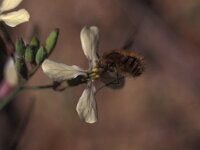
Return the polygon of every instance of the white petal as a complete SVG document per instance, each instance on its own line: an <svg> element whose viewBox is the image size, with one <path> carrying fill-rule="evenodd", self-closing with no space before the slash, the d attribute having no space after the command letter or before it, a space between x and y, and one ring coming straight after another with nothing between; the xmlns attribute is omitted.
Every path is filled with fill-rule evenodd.
<svg viewBox="0 0 200 150"><path fill-rule="evenodd" d="M30 16L28 12L24 9L20 9L20 10L12 12L5 14L1 14L0 16L0 20L4 21L8 26L14 27L18 25L19 24L29 21Z"/></svg>
<svg viewBox="0 0 200 150"><path fill-rule="evenodd" d="M0 7L0 12L2 12L16 8L21 2L23 0L3 0L3 1Z"/></svg>
<svg viewBox="0 0 200 150"><path fill-rule="evenodd" d="M57 63L53 61L46 59L42 64L42 68L44 73L51 79L55 81L62 81L75 78L79 75L83 75L85 76L87 75L86 72L77 66L73 65L74 66L69 66L61 63Z"/></svg>
<svg viewBox="0 0 200 150"><path fill-rule="evenodd" d="M76 109L80 118L83 120L88 123L95 123L97 120L97 108L96 104L95 97L94 95L96 90L93 84L91 83L89 83L87 87L83 92L80 98L76 107Z"/></svg>
<svg viewBox="0 0 200 150"><path fill-rule="evenodd" d="M89 27L85 27L82 29L80 34L81 42L83 50L84 53L87 58L90 62L91 66L92 67L96 66L96 61L98 60L97 53L98 46L99 42L99 31L97 27L93 26Z"/></svg>
<svg viewBox="0 0 200 150"><path fill-rule="evenodd" d="M12 58L9 58L5 66L4 71L4 77L7 82L12 86L14 86L18 84L18 77L14 62Z"/></svg>

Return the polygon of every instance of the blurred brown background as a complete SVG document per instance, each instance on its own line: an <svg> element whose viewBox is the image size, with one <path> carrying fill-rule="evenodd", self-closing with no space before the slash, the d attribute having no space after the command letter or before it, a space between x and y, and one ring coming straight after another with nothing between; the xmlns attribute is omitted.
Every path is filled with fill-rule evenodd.
<svg viewBox="0 0 200 150"><path fill-rule="evenodd" d="M43 41L51 30L56 27L60 28L60 36L56 49L51 56L51 59L70 65L75 64L85 68L87 67L87 61L84 56L82 50L79 36L81 28L86 25L95 25L99 27L101 39L100 44L100 53L116 48L120 48L131 37L134 41L133 51L135 50L144 56L147 66L146 72L140 77L136 79L127 78L124 88L119 90L113 90L108 88L104 88L97 93L96 97L98 105L99 119L97 123L91 125L80 121L75 109L78 100L85 86L74 87L62 92L56 92L52 90L22 92L19 96L12 104L10 111L19 117L16 121L10 120L3 117L4 122L2 126L1 147L5 149L14 143L17 150L65 150L69 149L76 150L147 150L175 150L179 149L184 150L200 150L200 95L199 91L200 87L200 77L199 73L200 63L200 0L130 0L68 0L24 0L22 6L26 8L31 14L31 18L30 22L10 30L15 34L14 38L21 36L27 38L33 24L38 25L40 38ZM39 70L29 83L29 85L38 85L50 83L50 80ZM26 125L22 127L20 126L28 112L31 112Z"/></svg>

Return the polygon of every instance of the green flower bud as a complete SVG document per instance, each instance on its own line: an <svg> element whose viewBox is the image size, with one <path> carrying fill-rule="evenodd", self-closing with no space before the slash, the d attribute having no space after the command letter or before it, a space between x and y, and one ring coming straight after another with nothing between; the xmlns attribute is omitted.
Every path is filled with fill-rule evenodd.
<svg viewBox="0 0 200 150"><path fill-rule="evenodd" d="M28 70L26 65L24 59L21 59L17 58L15 64L18 74L22 77L27 80L28 78Z"/></svg>
<svg viewBox="0 0 200 150"><path fill-rule="evenodd" d="M46 48L48 54L50 54L55 47L56 45L59 33L59 29L56 29L52 31L49 35L46 40L45 48Z"/></svg>
<svg viewBox="0 0 200 150"><path fill-rule="evenodd" d="M35 50L38 50L40 46L40 42L36 36L35 36L31 39L30 46L31 48Z"/></svg>
<svg viewBox="0 0 200 150"><path fill-rule="evenodd" d="M16 53L18 57L23 57L25 52L25 46L24 41L20 38L21 39L17 39L15 45Z"/></svg>
<svg viewBox="0 0 200 150"><path fill-rule="evenodd" d="M25 51L25 61L30 63L34 63L35 55L35 51L32 47L28 46L27 47Z"/></svg>
<svg viewBox="0 0 200 150"><path fill-rule="evenodd" d="M37 65L41 64L43 60L47 57L47 53L45 49L43 49L45 48L41 46L38 50L36 54L36 56L35 60Z"/></svg>

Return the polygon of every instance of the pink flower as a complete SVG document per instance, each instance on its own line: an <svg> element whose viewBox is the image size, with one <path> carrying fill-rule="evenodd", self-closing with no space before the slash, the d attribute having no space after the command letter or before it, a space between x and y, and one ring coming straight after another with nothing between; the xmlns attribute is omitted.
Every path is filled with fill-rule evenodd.
<svg viewBox="0 0 200 150"><path fill-rule="evenodd" d="M12 90L18 83L18 77L17 73L13 59L14 58L9 58L7 61L7 62L4 68L4 80L1 82L0 87L0 100L1 100L9 94Z"/></svg>

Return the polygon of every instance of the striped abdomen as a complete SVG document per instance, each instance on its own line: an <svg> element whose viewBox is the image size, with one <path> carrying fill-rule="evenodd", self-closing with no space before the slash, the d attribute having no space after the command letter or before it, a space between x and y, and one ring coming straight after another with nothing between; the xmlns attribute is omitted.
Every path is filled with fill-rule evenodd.
<svg viewBox="0 0 200 150"><path fill-rule="evenodd" d="M132 51L124 50L114 50L109 53L103 56L103 61L99 61L101 62L100 66L104 66L103 67L105 71L117 72L121 74L127 75L128 74L134 76L132 77L136 77L142 74L144 70L144 61L142 57L136 53Z"/></svg>

